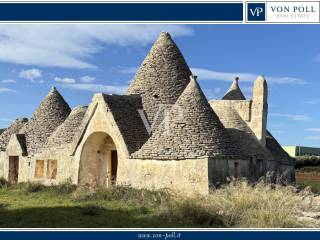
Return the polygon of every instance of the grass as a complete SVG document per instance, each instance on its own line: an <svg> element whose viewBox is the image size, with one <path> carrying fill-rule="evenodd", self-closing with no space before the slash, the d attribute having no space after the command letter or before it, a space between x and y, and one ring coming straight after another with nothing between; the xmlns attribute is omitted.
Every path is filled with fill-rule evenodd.
<svg viewBox="0 0 320 240"><path fill-rule="evenodd" d="M298 186L305 187L310 187L312 192L317 193L315 194L319 194L320 192L320 183L319 179L318 181L307 179L303 179L297 178L296 181Z"/></svg>
<svg viewBox="0 0 320 240"><path fill-rule="evenodd" d="M84 227L88 228L99 227L180 227L305 227L310 225L299 220L302 211L313 208L313 194L306 190L298 192L294 187L272 186L261 183L254 186L249 185L246 181L235 181L218 189L212 189L211 194L205 196L199 195L187 195L175 194L167 190L153 191L144 189L140 190L121 186L115 187L111 190L82 187L77 187L69 183L47 187L37 184L26 183L26 184L11 185L0 179L0 227L60 227L71 228Z"/></svg>
<svg viewBox="0 0 320 240"><path fill-rule="evenodd" d="M304 166L296 171L296 182L298 185L303 187L310 186L312 191L315 193L319 194L320 192L320 166Z"/></svg>

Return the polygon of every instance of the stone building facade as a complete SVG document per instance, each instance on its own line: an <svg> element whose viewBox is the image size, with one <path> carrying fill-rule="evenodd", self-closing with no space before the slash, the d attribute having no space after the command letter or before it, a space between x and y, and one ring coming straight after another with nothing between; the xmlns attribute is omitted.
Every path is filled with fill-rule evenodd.
<svg viewBox="0 0 320 240"><path fill-rule="evenodd" d="M285 183L294 182L294 160L285 152L267 129L268 93L266 80L261 76L254 82L253 98L247 101L238 86L238 79L234 80L230 88L221 100L207 100L180 51L168 33L161 33L137 72L125 95L111 95L96 93L88 107L82 106L71 109L54 86L30 119L24 118L15 120L0 136L0 176L14 182L38 181L47 184L56 184L70 179L74 184L111 187L115 184L129 185L138 188L169 188L183 191L207 193L211 185L217 185L226 182L229 177L246 178L250 181L256 181L263 178L273 182L278 180Z"/></svg>

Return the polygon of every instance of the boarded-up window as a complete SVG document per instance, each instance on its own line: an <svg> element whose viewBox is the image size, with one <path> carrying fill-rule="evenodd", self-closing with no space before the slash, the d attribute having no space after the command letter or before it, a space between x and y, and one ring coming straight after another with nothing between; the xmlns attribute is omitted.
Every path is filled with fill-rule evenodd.
<svg viewBox="0 0 320 240"><path fill-rule="evenodd" d="M44 160L36 160L35 172L35 176L36 178L40 178L44 177Z"/></svg>
<svg viewBox="0 0 320 240"><path fill-rule="evenodd" d="M57 160L48 160L47 167L47 178L52 179L56 179L57 171Z"/></svg>

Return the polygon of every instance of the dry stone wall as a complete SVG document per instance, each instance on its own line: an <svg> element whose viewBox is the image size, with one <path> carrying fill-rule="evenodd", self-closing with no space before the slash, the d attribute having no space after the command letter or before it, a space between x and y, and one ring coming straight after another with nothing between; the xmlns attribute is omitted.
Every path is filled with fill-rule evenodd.
<svg viewBox="0 0 320 240"><path fill-rule="evenodd" d="M0 150L5 150L7 145L8 144L10 139L13 134L17 134L20 130L20 129L24 127L24 126L28 121L28 119L26 118L18 118L20 119L16 119L10 126L10 127L5 130L0 136Z"/></svg>
<svg viewBox="0 0 320 240"><path fill-rule="evenodd" d="M63 123L68 116L70 114L71 110L69 106L58 92L54 86L47 96L42 102L30 120L19 132L25 134L26 138L27 148L28 154L32 154L38 151L43 148L46 144L48 139L55 129Z"/></svg>
<svg viewBox="0 0 320 240"><path fill-rule="evenodd" d="M174 104L189 82L189 78L192 73L191 72L182 54L175 43L173 41L168 33L162 32L159 37L152 47L149 53L140 67L127 91L127 94L141 94L143 107L146 113L148 120L152 124L161 105ZM163 118L165 116L162 115L159 117Z"/></svg>
<svg viewBox="0 0 320 240"><path fill-rule="evenodd" d="M238 147L229 137L226 130L223 126L219 119L210 106L199 86L195 80L191 80L189 84L170 111L169 116L161 123L156 131L142 148L131 156L134 158L147 159L176 159L199 158L206 156L225 158L235 158L240 159L245 158L245 154Z"/></svg>

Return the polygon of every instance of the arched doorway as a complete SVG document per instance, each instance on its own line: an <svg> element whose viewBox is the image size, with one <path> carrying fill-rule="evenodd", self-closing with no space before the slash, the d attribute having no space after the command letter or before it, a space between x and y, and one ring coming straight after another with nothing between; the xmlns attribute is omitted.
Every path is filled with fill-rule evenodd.
<svg viewBox="0 0 320 240"><path fill-rule="evenodd" d="M79 176L79 185L101 186L110 187L116 182L117 174L118 161L117 156L117 150L115 145L111 137L107 134L103 132L97 132L90 135L87 139L83 147L80 159Z"/></svg>

